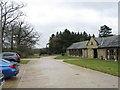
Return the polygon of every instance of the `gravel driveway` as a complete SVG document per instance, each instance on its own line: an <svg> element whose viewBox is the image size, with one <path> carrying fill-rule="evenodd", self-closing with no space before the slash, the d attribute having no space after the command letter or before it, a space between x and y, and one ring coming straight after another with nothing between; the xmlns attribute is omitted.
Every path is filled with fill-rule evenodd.
<svg viewBox="0 0 120 90"><path fill-rule="evenodd" d="M25 71L24 69L23 74L18 84L17 88L118 88L118 77L117 77L103 73L96 71L84 68L69 64L65 63L64 62L53 59L55 57L53 56L48 56L50 57L45 57L38 59L31 59L31 60L25 67Z"/></svg>

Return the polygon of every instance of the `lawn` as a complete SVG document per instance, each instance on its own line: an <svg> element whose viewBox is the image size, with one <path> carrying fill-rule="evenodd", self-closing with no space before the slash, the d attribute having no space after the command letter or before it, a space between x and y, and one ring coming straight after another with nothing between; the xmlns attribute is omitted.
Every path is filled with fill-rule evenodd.
<svg viewBox="0 0 120 90"><path fill-rule="evenodd" d="M35 54L33 55L26 57L28 58L40 58L39 54Z"/></svg>
<svg viewBox="0 0 120 90"><path fill-rule="evenodd" d="M60 56L55 57L55 59L60 59L58 60L63 59L79 59L79 57L71 56L65 56L67 55L63 56L59 55Z"/></svg>
<svg viewBox="0 0 120 90"><path fill-rule="evenodd" d="M29 61L30 60L20 60L20 64L27 64Z"/></svg>
<svg viewBox="0 0 120 90"><path fill-rule="evenodd" d="M84 58L86 59L72 60L64 60L64 62L76 65L83 67L88 68L99 71L113 75L118 76L120 77L120 73L118 73L118 63L113 61L108 61L96 59L90 59Z"/></svg>
<svg viewBox="0 0 120 90"><path fill-rule="evenodd" d="M35 54L27 57L28 58L38 58L50 56L51 55L46 54L38 55L40 54Z"/></svg>

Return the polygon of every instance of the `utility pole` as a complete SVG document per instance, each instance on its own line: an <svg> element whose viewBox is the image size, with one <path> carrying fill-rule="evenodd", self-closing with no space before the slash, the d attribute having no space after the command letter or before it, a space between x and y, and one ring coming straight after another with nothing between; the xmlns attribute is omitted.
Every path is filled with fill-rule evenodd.
<svg viewBox="0 0 120 90"><path fill-rule="evenodd" d="M2 1L0 1L0 61L2 58L2 53L1 55L2 51ZM0 66L0 78L2 75L2 68Z"/></svg>
<svg viewBox="0 0 120 90"><path fill-rule="evenodd" d="M2 8L2 1L0 2L0 53L2 52L2 10L3 8ZM1 56L0 57L1 58ZM1 54L0 54L1 55Z"/></svg>

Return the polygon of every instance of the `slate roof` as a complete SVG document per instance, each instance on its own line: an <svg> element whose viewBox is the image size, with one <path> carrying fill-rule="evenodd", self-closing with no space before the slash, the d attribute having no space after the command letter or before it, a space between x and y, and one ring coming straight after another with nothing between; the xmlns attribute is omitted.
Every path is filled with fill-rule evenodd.
<svg viewBox="0 0 120 90"><path fill-rule="evenodd" d="M105 37L101 38L95 38L95 39L98 43L100 48L104 48L107 47L105 48L110 47L120 47L120 35L116 35L116 36ZM73 43L72 45L67 48L68 49L78 49L87 48L87 43L90 41L83 41L81 42Z"/></svg>
<svg viewBox="0 0 120 90"><path fill-rule="evenodd" d="M80 49L87 48L87 45L88 41L83 41L81 42L73 43L72 45L67 48L68 49Z"/></svg>
<svg viewBox="0 0 120 90"><path fill-rule="evenodd" d="M97 43L98 41L99 47L103 47L101 48L106 47L120 47L120 35L116 35L116 36L107 37L103 38L96 38Z"/></svg>

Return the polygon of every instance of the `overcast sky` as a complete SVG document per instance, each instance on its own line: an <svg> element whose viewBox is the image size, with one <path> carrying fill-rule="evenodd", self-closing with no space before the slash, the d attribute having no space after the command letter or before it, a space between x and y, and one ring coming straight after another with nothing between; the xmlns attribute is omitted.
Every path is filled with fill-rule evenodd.
<svg viewBox="0 0 120 90"><path fill-rule="evenodd" d="M66 28L71 31L78 32L78 31L81 32L86 31L87 33L94 34L97 36L98 36L98 31L100 28L100 26L105 25L106 25L113 29L112 30L113 34L118 34L118 0L89 0L89 3L88 0L19 0L26 4L26 6L23 10L26 15L25 20L32 24L35 30L39 32L41 36L40 40L39 45L36 45L37 48L40 48L45 47L49 40L50 35L57 32L58 31L64 31Z"/></svg>

